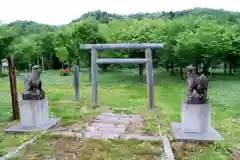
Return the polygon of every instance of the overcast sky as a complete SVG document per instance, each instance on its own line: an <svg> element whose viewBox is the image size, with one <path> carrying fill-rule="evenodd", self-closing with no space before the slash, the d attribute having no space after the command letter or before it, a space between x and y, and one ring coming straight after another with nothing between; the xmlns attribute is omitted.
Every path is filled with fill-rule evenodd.
<svg viewBox="0 0 240 160"><path fill-rule="evenodd" d="M113 13L125 14L141 12L147 12L168 11L172 10L173 11L193 8L196 7L203 7L219 9L221 8L227 10L240 11L240 4L239 0L0 0L0 21L4 21L8 22L18 20L32 20L40 23L53 24L65 24L70 22L70 21L79 17L83 14L89 11L101 10Z"/></svg>

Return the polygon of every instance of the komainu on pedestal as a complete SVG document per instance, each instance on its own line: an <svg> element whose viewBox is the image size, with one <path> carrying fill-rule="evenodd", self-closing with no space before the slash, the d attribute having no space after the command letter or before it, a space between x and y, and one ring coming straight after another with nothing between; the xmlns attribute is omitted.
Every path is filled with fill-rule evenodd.
<svg viewBox="0 0 240 160"><path fill-rule="evenodd" d="M188 66L187 69L187 74L188 92L185 101L185 103L190 104L206 104L208 101L208 80L206 76L202 73L199 77L196 73L196 71L195 67L191 66Z"/></svg>
<svg viewBox="0 0 240 160"><path fill-rule="evenodd" d="M42 84L40 74L41 76L41 70L39 66L34 66L31 74L25 78L24 83L24 91L22 95L22 99L25 100L40 100L45 99L45 93L42 88Z"/></svg>
<svg viewBox="0 0 240 160"><path fill-rule="evenodd" d="M185 141L191 140L198 141L208 141L223 140L222 136L211 126L211 106L208 102L208 81L207 77L202 73L199 77L196 73L195 67L191 66L187 66L187 74L188 92L185 96L184 100L181 104L181 123L173 122L171 123L172 133L174 140Z"/></svg>
<svg viewBox="0 0 240 160"><path fill-rule="evenodd" d="M45 93L42 88L42 83L40 78L41 72L41 70L39 66L34 66L32 71L29 76L28 75L24 81L24 91L22 95L22 99L19 102L20 119L20 123L17 125L9 128L5 130L5 133L17 133L32 132L43 131L52 128L57 128L60 121L60 118L51 118L49 117L48 106L48 101L45 97Z"/></svg>

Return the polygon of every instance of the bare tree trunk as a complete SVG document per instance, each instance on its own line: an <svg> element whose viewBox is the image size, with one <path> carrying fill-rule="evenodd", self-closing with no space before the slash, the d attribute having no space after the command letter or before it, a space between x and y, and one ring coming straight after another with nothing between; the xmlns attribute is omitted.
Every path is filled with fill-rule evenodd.
<svg viewBox="0 0 240 160"><path fill-rule="evenodd" d="M195 65L196 69L196 74L200 73L199 72L199 65L197 61Z"/></svg>
<svg viewBox="0 0 240 160"><path fill-rule="evenodd" d="M233 64L229 63L229 73L232 74L232 65Z"/></svg>
<svg viewBox="0 0 240 160"><path fill-rule="evenodd" d="M209 75L210 61L207 61L207 63L203 65L203 72L204 74Z"/></svg>
<svg viewBox="0 0 240 160"><path fill-rule="evenodd" d="M31 70L31 64L30 59L28 63L29 67L29 73Z"/></svg>
<svg viewBox="0 0 240 160"><path fill-rule="evenodd" d="M174 74L174 64L171 60L171 72L173 76Z"/></svg>
<svg viewBox="0 0 240 160"><path fill-rule="evenodd" d="M42 63L42 71L44 71L44 59L45 58L41 57Z"/></svg>
<svg viewBox="0 0 240 160"><path fill-rule="evenodd" d="M0 76L2 76L2 72L3 68L2 66L2 62L0 60Z"/></svg>
<svg viewBox="0 0 240 160"><path fill-rule="evenodd" d="M237 71L237 66L235 62L233 65L233 72L236 73Z"/></svg>
<svg viewBox="0 0 240 160"><path fill-rule="evenodd" d="M20 75L20 68L19 70L16 66L15 68L15 72L16 70L17 75Z"/></svg>
<svg viewBox="0 0 240 160"><path fill-rule="evenodd" d="M183 69L181 65L180 68L180 74L182 79L184 79L183 74Z"/></svg>
<svg viewBox="0 0 240 160"><path fill-rule="evenodd" d="M225 61L224 63L224 74L228 73L227 72L227 65Z"/></svg>
<svg viewBox="0 0 240 160"><path fill-rule="evenodd" d="M169 71L169 61L167 61L166 64L166 70Z"/></svg>

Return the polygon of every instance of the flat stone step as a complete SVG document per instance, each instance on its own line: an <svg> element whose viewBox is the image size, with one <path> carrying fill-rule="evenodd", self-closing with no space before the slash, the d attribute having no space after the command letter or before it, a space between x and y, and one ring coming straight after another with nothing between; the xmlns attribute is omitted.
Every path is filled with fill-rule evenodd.
<svg viewBox="0 0 240 160"><path fill-rule="evenodd" d="M97 132L102 132L107 133L105 132L116 133L124 133L126 129L126 127L119 127L121 128L115 127L102 127L88 126L86 129L86 131Z"/></svg>
<svg viewBox="0 0 240 160"><path fill-rule="evenodd" d="M118 133L109 133L95 132L86 132L83 134L83 138L88 139L118 139L120 138L120 134Z"/></svg>
<svg viewBox="0 0 240 160"><path fill-rule="evenodd" d="M110 121L114 121L113 122L117 121L118 123L114 125L121 124L133 124L137 125L142 124L143 121L142 121L138 119L130 119L126 118L122 119L114 118L101 118L99 119L94 120L97 121L104 121L102 122L108 121L106 122Z"/></svg>
<svg viewBox="0 0 240 160"><path fill-rule="evenodd" d="M115 107L110 109L113 109L111 110L122 111L129 111L131 109L127 108L123 108Z"/></svg>
<svg viewBox="0 0 240 160"><path fill-rule="evenodd" d="M90 123L89 126L103 127L116 127L120 128L121 127L125 127L125 125L121 124L115 124L101 123Z"/></svg>
<svg viewBox="0 0 240 160"><path fill-rule="evenodd" d="M95 118L97 119L111 119L115 118L113 119L123 120L127 120L137 122L135 121L143 122L144 120L142 117L138 116L123 117L119 116L112 116L104 115L100 115Z"/></svg>
<svg viewBox="0 0 240 160"><path fill-rule="evenodd" d="M137 139L135 140L146 141L161 141L162 137L160 136L148 136L136 134L124 134L126 135L122 135L121 138L126 140Z"/></svg>
<svg viewBox="0 0 240 160"><path fill-rule="evenodd" d="M106 112L107 113L102 113L99 115L104 116L108 116L115 117L128 118L136 117L143 118L142 116L138 115L122 114L117 114Z"/></svg>
<svg viewBox="0 0 240 160"><path fill-rule="evenodd" d="M129 120L125 120L111 119L100 119L98 120L94 120L91 122L95 123L99 123L114 124L118 124L129 125L130 123L130 121Z"/></svg>

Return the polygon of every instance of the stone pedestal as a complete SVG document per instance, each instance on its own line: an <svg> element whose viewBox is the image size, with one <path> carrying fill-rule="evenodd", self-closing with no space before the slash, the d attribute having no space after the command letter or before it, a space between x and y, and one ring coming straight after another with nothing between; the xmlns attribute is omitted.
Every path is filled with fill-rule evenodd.
<svg viewBox="0 0 240 160"><path fill-rule="evenodd" d="M211 127L211 113L210 108L211 108L210 104L187 104L182 102L181 109L181 123L183 131L183 132L187 132L192 133L190 132L197 133L204 133L208 131Z"/></svg>
<svg viewBox="0 0 240 160"><path fill-rule="evenodd" d="M223 139L221 135L211 126L211 108L210 104L187 104L183 102L182 101L181 112L181 123L177 123L175 122L171 123L172 132L173 136L176 140L186 140L205 141L210 141L221 140Z"/></svg>
<svg viewBox="0 0 240 160"><path fill-rule="evenodd" d="M19 102L20 120L20 124L17 125L12 127L5 130L5 133L9 133L13 132L13 133L29 132L42 131L51 128L57 127L60 120L61 119L55 118L49 118L48 107L48 101L45 99L41 100L20 100Z"/></svg>

